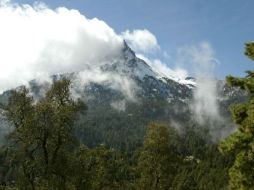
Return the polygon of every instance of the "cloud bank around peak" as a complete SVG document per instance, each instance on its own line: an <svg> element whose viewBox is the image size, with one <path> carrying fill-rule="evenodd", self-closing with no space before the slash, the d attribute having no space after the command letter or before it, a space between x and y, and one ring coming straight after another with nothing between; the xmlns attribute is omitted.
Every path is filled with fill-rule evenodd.
<svg viewBox="0 0 254 190"><path fill-rule="evenodd" d="M0 92L17 86L25 83L35 78L41 78L55 74L73 72L83 70L92 66L104 63L107 61L111 61L119 56L123 46L123 41L121 36L116 34L112 28L108 26L105 22L97 19L89 19L76 10L72 10L62 7L55 10L50 9L46 5L38 3L35 5L25 5L13 4L8 1L1 1L0 6L0 50L1 54L0 59L0 81L5 81L0 83Z"/></svg>
<svg viewBox="0 0 254 190"><path fill-rule="evenodd" d="M87 84L90 82L95 82L102 83L106 81L112 81L111 87L115 89L124 85L126 89L120 88L118 89L130 99L134 99L132 94L130 94L135 87L134 82L119 76L110 77L113 73L106 73L99 70L100 66L114 62L122 56L123 40L125 40L132 49L139 54L142 53L144 59L155 69L159 69L161 73L174 74L174 72L158 59L146 59L146 55L161 51L156 36L146 29L142 30L137 29L132 31L128 30L119 34L115 33L114 30L103 21L96 18L91 19L87 18L77 10L60 7L53 10L43 3L35 3L34 5L13 3L9 0L0 0L0 53L0 81L5 81L0 83L0 93L4 91L27 83L33 79L44 80L49 81L49 76L56 74L70 73L80 71L84 74L91 77L82 77L82 84ZM127 85L126 81L131 81Z"/></svg>
<svg viewBox="0 0 254 190"><path fill-rule="evenodd" d="M121 34L122 36L128 44L135 52L142 53L150 53L159 50L160 48L159 44L158 44L156 36L146 29L142 30L137 29L137 30L130 31L128 30L124 32Z"/></svg>
<svg viewBox="0 0 254 190"><path fill-rule="evenodd" d="M119 34L115 33L114 30L103 21L96 18L88 19L77 10L60 7L54 10L49 8L44 3L37 3L33 5L24 4L15 4L8 0L0 0L0 54L0 93L4 91L18 86L24 84L33 79L44 79L51 75L83 71L81 79L83 84L94 82L102 83L108 80L112 82L111 87L120 91L131 99L133 99L132 90L135 87L133 82L127 83L128 79L120 76L114 76L113 78L111 73L106 73L98 70L99 66L107 63L114 62L122 55L123 41L124 39L137 54L137 56L143 59L158 72L166 76L175 78L184 79L188 76L188 72L180 66L173 69L169 68L167 64L155 56L165 54L161 48L155 35L146 29L142 30L137 29L132 31L128 30ZM179 50L180 57L186 57L196 63L200 68L203 63L214 63L213 53L211 48L208 43L202 43L199 48L195 47L189 47ZM181 61L186 62L187 59ZM151 56L153 53L155 57ZM124 89L119 87L126 87Z"/></svg>
<svg viewBox="0 0 254 190"><path fill-rule="evenodd" d="M77 10L60 7L53 10L43 3L35 3L34 5L13 3L9 0L0 0L0 53L0 81L5 81L0 83L0 93L4 91L27 83L33 79L44 80L48 81L48 77L55 74L69 73L86 70L86 76L89 71L89 76L98 76L98 72L104 76L98 77L93 80L88 77L82 77L85 81L80 81L84 84L95 81L99 83L111 80L112 84L111 87L126 86L127 90L118 89L128 96L129 99L133 99L130 94L132 88L134 83L126 85L126 80L121 77L108 77L113 74L98 71L101 65L116 61L122 55L123 41L124 39L135 52L143 54L145 59L146 55L160 50L160 47L154 34L145 29L141 30L126 31L119 34L115 33L114 30L103 21L96 18L91 19L87 18ZM155 68L166 69L167 72L171 70L158 61L152 61L150 65Z"/></svg>

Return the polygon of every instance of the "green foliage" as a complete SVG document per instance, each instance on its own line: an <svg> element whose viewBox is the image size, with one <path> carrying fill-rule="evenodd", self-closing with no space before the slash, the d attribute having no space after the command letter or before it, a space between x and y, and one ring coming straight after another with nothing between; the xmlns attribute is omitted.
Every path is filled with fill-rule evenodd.
<svg viewBox="0 0 254 190"><path fill-rule="evenodd" d="M9 168L14 168L15 172L10 173L14 176L14 185L21 190L36 190L34 189L43 190L50 189L54 190L89 189L99 190L104 189L133 189L134 174L132 170L121 153L113 149L109 149L102 145L98 146L93 149L90 149L81 143L78 149L79 144L74 134L74 123L78 117L80 112L84 111L86 107L82 101L75 101L71 98L69 89L70 81L65 79L55 82L45 96L37 102L34 102L32 97L29 94L29 90L22 86L18 91L13 91L6 109L6 115L9 120L15 129L10 135L10 141L12 142L8 156L0 154L0 158L9 162ZM2 172L4 176L9 176L4 173L8 171L8 166L6 170L2 164ZM4 178L0 178L4 181L0 184L11 186L11 184L5 184Z"/></svg>
<svg viewBox="0 0 254 190"><path fill-rule="evenodd" d="M103 189L108 190L129 189L133 189L134 178L133 171L130 166L124 158L124 156L119 152L115 150L106 148L106 145L100 145L95 148L91 149L84 145L80 145L79 149L77 149L73 155L72 164L72 176L71 178L73 186L78 190L88 190L92 189L97 190Z"/></svg>
<svg viewBox="0 0 254 190"><path fill-rule="evenodd" d="M236 153L236 158L234 163L229 172L230 178L230 189L235 190L249 190L254 189L254 122L253 124L254 118L254 71L247 71L247 76L244 78L235 78L231 76L227 78L228 83L234 86L238 86L248 92L250 99L248 103L235 105L231 108L233 118L236 124L238 124L238 130L221 143L220 149L225 153L232 152ZM246 43L246 49L245 53L250 59L254 60L254 43Z"/></svg>
<svg viewBox="0 0 254 190"><path fill-rule="evenodd" d="M191 123L180 134L174 129L161 124L152 124L147 128L145 127L149 120L144 118L148 115L159 121L170 122L165 115L161 115L163 102L157 103L153 101L139 105L128 105L125 112L119 112L106 106L97 107L87 115L80 113L87 108L81 101L75 101L70 97L70 80L64 79L55 82L45 96L35 103L29 91L24 87L12 92L6 110L6 116L16 129L10 134L10 144L0 150L0 182L4 189L13 188L24 190L55 190L59 189L64 190L133 190L152 189L167 190L172 189L183 190L188 189L203 190L226 189L228 177L228 168L231 163L231 156L228 160L218 152L217 145L209 141L209 131L205 130L204 126L196 126ZM151 114L154 108L159 110L156 115ZM188 117L178 115L182 119L188 121ZM167 109L166 104L162 109ZM102 112L102 115L95 115ZM99 111L95 109L104 109Z"/></svg>
<svg viewBox="0 0 254 190"><path fill-rule="evenodd" d="M228 157L223 157L217 148L217 144L207 141L207 139L210 139L209 135L206 130L202 127L192 126L183 132L180 137L179 141L180 147L178 148L180 153L181 161L178 167L174 180L172 189L177 190L187 190L191 189L200 190L226 189L228 180L228 169L231 165L232 161L232 156Z"/></svg>
<svg viewBox="0 0 254 190"><path fill-rule="evenodd" d="M15 129L9 138L14 142L12 153L13 158L17 163L17 178L19 189L30 189L34 190L37 186L42 186L49 189L51 188L58 189L66 189L66 177L69 171L68 167L69 151L75 144L75 139L72 132L72 128L78 112L84 108L83 103L79 101L77 102L71 99L69 87L71 81L64 79L54 83L51 88L47 93L45 97L35 104L33 99L29 94L29 90L22 86L18 91L13 91L6 109L7 110L6 115L9 121L14 125Z"/></svg>
<svg viewBox="0 0 254 190"><path fill-rule="evenodd" d="M250 43L246 43L245 55L249 57L250 59L254 60L254 43L252 42L248 42Z"/></svg>
<svg viewBox="0 0 254 190"><path fill-rule="evenodd" d="M156 190L161 190L170 188L173 182L174 175L176 171L177 163L177 155L173 152L174 148L170 146L173 144L169 141L173 140L169 137L176 135L174 134L170 134L168 129L166 126L162 125L155 124L151 124L148 129L144 141L143 147L142 147L138 161L138 167L140 174L140 178L138 182L139 189ZM169 131L172 132L174 131Z"/></svg>

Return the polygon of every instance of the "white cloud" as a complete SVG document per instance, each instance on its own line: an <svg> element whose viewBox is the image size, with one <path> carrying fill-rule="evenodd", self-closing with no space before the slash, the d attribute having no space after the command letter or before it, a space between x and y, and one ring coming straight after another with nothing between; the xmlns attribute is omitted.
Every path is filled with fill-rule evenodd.
<svg viewBox="0 0 254 190"><path fill-rule="evenodd" d="M192 109L194 112L198 122L204 125L208 118L211 122L216 121L220 121L222 118L220 116L219 110L219 106L217 100L218 94L216 86L216 80L212 78L199 78L198 76L197 81L198 85L194 92L194 104L192 105Z"/></svg>
<svg viewBox="0 0 254 190"><path fill-rule="evenodd" d="M135 82L126 76L119 75L118 73L108 72L103 71L99 68L92 68L79 72L76 76L76 77L73 81L73 85L72 89L74 92L73 94L79 94L74 91L80 90L83 87L91 82L96 83L103 84L108 87L112 89L120 91L124 96L127 100L135 102L136 100L136 95L135 97L136 92L138 89Z"/></svg>
<svg viewBox="0 0 254 190"><path fill-rule="evenodd" d="M7 6L10 2L10 0L0 0L0 6Z"/></svg>
<svg viewBox="0 0 254 190"><path fill-rule="evenodd" d="M149 31L145 29L143 30L134 30L131 32L128 30L122 33L122 37L125 39L128 44L135 52L142 53L150 53L152 52L160 49L160 47L154 34L153 34Z"/></svg>
<svg viewBox="0 0 254 190"><path fill-rule="evenodd" d="M117 35L112 28L111 28L104 22L95 18L90 20L76 10L70 10L64 7L53 10L48 8L43 4L37 4L33 6L12 4L7 1L1 1L0 14L0 66L1 67L0 74L0 92L17 86L25 83L34 78L42 78L54 74L71 72L83 70L94 65L102 64L106 60L116 59L120 53L123 44L121 36Z"/></svg>
<svg viewBox="0 0 254 190"><path fill-rule="evenodd" d="M121 101L117 101L111 102L110 106L111 104L111 107L120 112L122 112L126 110L126 101L124 100L119 100Z"/></svg>
<svg viewBox="0 0 254 190"><path fill-rule="evenodd" d="M103 71L99 67L105 64L116 62L121 55L123 46L123 38L127 41L128 45L136 51L145 55L148 54L161 51L156 38L152 33L147 30L136 30L123 32L122 34L116 34L112 28L103 21L96 18L92 19L88 19L77 10L72 10L62 7L52 10L42 3L36 3L32 6L27 4L14 4L7 0L1 0L0 7L0 54L0 81L5 81L0 84L0 93L6 90L25 84L32 79L36 79L42 83L48 83L49 76L57 74L76 72L80 72L78 81L80 86L87 84L91 82L103 83L111 81L109 87L120 90L129 100L135 100L133 89L136 89L135 83L126 77ZM185 77L186 73L179 69L173 70L169 68L162 62L158 59L148 59L144 56L143 57L153 68L167 76L181 77Z"/></svg>
<svg viewBox="0 0 254 190"><path fill-rule="evenodd" d="M178 50L179 63L191 66L194 72L197 82L198 86L194 91L194 101L191 108L195 115L195 117L200 124L205 124L208 119L211 123L219 121L223 118L220 117L219 109L218 100L217 101L218 95L215 78L213 72L215 67L219 62L215 57L214 52L209 42L203 42L198 45L184 46Z"/></svg>
<svg viewBox="0 0 254 190"><path fill-rule="evenodd" d="M215 58L214 51L209 42L203 42L198 45L187 45L178 49L177 54L177 64L183 67L187 66L191 67L192 72L197 76L210 77L214 75L214 71L215 67L219 64L219 61Z"/></svg>

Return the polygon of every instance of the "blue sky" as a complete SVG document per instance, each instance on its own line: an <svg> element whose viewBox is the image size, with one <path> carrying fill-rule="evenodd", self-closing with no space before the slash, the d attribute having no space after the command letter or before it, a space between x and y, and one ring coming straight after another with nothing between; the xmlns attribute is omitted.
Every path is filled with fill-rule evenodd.
<svg viewBox="0 0 254 190"><path fill-rule="evenodd" d="M168 67L174 67L174 56L178 48L187 45L199 44L201 42L206 41L210 43L220 64L216 65L215 73L216 77L221 79L230 74L237 76L245 76L243 71L253 69L253 63L246 58L243 53L244 49L244 43L250 41L254 41L254 26L253 22L254 14L254 0L129 0L127 1L119 0L46 0L44 2L51 8L62 6L79 10L84 15L88 18L92 18L96 17L104 21L118 33L128 30L141 29L147 29L155 35L161 48L171 56L167 59L161 55L160 59L167 63ZM17 0L14 2L34 4L33 0Z"/></svg>

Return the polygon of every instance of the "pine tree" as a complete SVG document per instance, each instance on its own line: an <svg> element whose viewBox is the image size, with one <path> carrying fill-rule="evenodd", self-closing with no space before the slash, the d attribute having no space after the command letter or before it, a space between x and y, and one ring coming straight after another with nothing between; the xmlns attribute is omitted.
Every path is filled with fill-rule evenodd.
<svg viewBox="0 0 254 190"><path fill-rule="evenodd" d="M231 135L221 143L220 147L221 151L225 153L232 152L236 154L235 162L229 171L230 179L229 185L231 190L254 190L254 71L247 71L247 76L244 78L236 78L231 76L227 77L227 81L229 85L233 86L237 86L244 90L248 93L250 98L248 102L232 106L231 111L235 122L238 126L237 131ZM245 55L254 61L254 42L248 43L246 45Z"/></svg>
<svg viewBox="0 0 254 190"><path fill-rule="evenodd" d="M144 190L142 189L151 190L166 190L170 188L172 184L176 169L177 164L176 161L176 156L170 144L171 140L169 131L167 127L163 125L151 124L149 127L145 137L142 149L139 158L138 163L138 167L140 174L140 178L138 182L139 189Z"/></svg>

